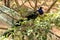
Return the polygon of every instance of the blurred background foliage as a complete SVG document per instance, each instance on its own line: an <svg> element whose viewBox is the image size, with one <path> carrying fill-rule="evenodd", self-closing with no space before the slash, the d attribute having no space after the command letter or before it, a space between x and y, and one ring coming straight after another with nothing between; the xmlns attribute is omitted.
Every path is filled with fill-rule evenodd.
<svg viewBox="0 0 60 40"><path fill-rule="evenodd" d="M13 33L11 33L11 36L10 39L12 38L13 40L46 40L50 38L46 36L48 35L49 31L52 29L52 27L56 27L60 29L60 0L57 1L56 0L21 0L22 1L22 3L20 2L20 0L10 0L10 5L8 6L10 8L16 11L18 13L16 15L18 14L21 15L22 19L25 21L21 22L21 26L18 27L15 27L10 29L9 27L8 32L9 30L14 30L14 32ZM38 8L42 6L43 7L44 14L43 15L40 15L35 20L32 20L32 19L28 21L26 19L25 16L33 13L34 11L36 11ZM3 0L0 0L1 1L1 4L0 5L4 5L4 3ZM4 36L2 38L0 38L1 40L7 39ZM56 1L56 3L53 2ZM51 7L51 5L53 6ZM12 12L14 14L14 12ZM12 36L12 35L14 35ZM32 2L32 3L31 3ZM28 3L29 3L29 4ZM53 3L54 3L54 4ZM53 5L52 4L53 4ZM10 7L9 6L10 6ZM48 10L49 9L49 10ZM49 11L49 12L48 12ZM47 12L48 12L48 13ZM12 14L11 14L12 15ZM13 26L12 26L13 27Z"/></svg>

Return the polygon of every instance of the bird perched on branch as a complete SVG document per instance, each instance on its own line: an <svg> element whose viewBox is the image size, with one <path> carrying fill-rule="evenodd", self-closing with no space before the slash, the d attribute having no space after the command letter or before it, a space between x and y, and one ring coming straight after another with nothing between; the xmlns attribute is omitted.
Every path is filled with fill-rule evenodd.
<svg viewBox="0 0 60 40"><path fill-rule="evenodd" d="M33 19L37 18L38 15L43 15L44 13L42 9L42 7L40 7L36 12L32 12L35 14L31 14L27 16L26 15L27 20ZM39 14L37 14L38 11Z"/></svg>
<svg viewBox="0 0 60 40"><path fill-rule="evenodd" d="M43 12L42 7L39 8L36 12L33 12L34 13L26 16L27 20L30 20L30 19L36 19L38 15L43 15L45 13ZM23 19L18 20L15 25L17 27L17 26L21 26L21 22L25 21ZM37 13L37 12L39 12ZM39 14L38 14L39 13ZM20 23L19 23L20 22Z"/></svg>

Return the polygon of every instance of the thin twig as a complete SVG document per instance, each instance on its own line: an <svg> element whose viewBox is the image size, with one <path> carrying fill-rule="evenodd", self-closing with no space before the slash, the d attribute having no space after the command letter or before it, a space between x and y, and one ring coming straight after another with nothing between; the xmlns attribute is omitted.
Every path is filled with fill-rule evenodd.
<svg viewBox="0 0 60 40"><path fill-rule="evenodd" d="M24 3L28 2L26 0L23 4L23 1L20 7L21 7L25 4Z"/></svg>
<svg viewBox="0 0 60 40"><path fill-rule="evenodd" d="M37 9L37 2L39 1L36 0L35 2L35 6L34 11L38 10Z"/></svg>
<svg viewBox="0 0 60 40"><path fill-rule="evenodd" d="M46 12L47 14L54 5L57 1L58 0L55 0Z"/></svg>
<svg viewBox="0 0 60 40"><path fill-rule="evenodd" d="M32 8L34 9L35 8L31 5L30 0L28 0L29 3Z"/></svg>
<svg viewBox="0 0 60 40"><path fill-rule="evenodd" d="M18 0L15 0L15 4L16 3L19 8L20 6L18 2Z"/></svg>
<svg viewBox="0 0 60 40"><path fill-rule="evenodd" d="M48 32L54 35L59 38L60 38L60 36L59 36L54 33L50 31Z"/></svg>
<svg viewBox="0 0 60 40"><path fill-rule="evenodd" d="M0 29L7 30L8 30L8 28L4 28L0 27Z"/></svg>

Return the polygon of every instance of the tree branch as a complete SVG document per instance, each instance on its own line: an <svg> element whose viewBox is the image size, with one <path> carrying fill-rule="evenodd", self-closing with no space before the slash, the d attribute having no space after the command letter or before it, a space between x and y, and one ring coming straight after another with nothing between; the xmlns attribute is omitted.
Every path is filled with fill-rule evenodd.
<svg viewBox="0 0 60 40"><path fill-rule="evenodd" d="M8 28L4 28L0 27L0 29L7 30L8 30Z"/></svg>
<svg viewBox="0 0 60 40"><path fill-rule="evenodd" d="M54 5L57 1L58 0L55 0L46 12L47 14Z"/></svg>
<svg viewBox="0 0 60 40"><path fill-rule="evenodd" d="M0 10L2 12L8 16L12 18L17 21L18 19L15 18L4 12Z"/></svg>
<svg viewBox="0 0 60 40"><path fill-rule="evenodd" d="M35 8L31 5L30 0L28 0L29 3L32 8L34 9Z"/></svg>
<svg viewBox="0 0 60 40"><path fill-rule="evenodd" d="M15 4L16 3L19 8L20 6L18 2L18 0L15 0Z"/></svg>

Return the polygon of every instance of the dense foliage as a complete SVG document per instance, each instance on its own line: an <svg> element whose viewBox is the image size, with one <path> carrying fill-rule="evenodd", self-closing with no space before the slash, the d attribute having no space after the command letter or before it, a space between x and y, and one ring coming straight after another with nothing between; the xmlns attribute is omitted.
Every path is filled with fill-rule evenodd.
<svg viewBox="0 0 60 40"><path fill-rule="evenodd" d="M20 13L20 16L17 16L17 19L23 19L24 21L23 22L20 22L18 24L21 24L20 26L16 26L14 24L13 21L15 22L14 20L16 19L14 19L12 20L12 24L13 26L10 29L6 30L10 32L11 35L9 37L11 36L11 39L13 39L13 40L47 40L48 37L47 36L49 32L52 29L52 27L56 26L56 27L60 27L60 12L59 12L60 11L60 7L58 12L55 12L53 13L52 11L51 13L44 13L43 15L38 15L38 17L34 20L32 19L28 21L27 21L27 18L25 18L26 15L32 14L34 10L28 8L23 6L24 7L16 8L16 9L14 8L14 6L17 7L14 5L12 8L14 8L16 11L14 11L12 9L11 10L9 10L9 8L7 9L7 6L6 9L3 8L3 10L2 7L0 7L2 9L2 11L4 11L5 13L8 12L9 13L10 12L11 14L9 14L9 15L13 16L13 17L19 14L16 14L16 11L17 11L18 13ZM7 40L8 36L9 33L6 36L3 36L0 38L0 40ZM13 30L13 32L10 32L10 30ZM8 11L5 11L5 10L8 10ZM4 6L5 7L5 6ZM11 10L12 10L12 11Z"/></svg>

